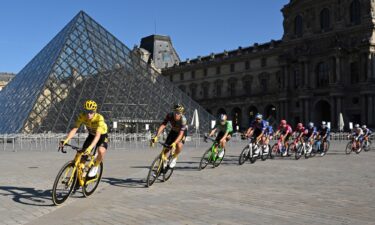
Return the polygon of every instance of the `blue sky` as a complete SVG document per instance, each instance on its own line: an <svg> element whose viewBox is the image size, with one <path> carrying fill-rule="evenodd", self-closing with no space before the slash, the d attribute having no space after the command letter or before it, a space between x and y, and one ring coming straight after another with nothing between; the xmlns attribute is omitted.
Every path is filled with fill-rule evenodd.
<svg viewBox="0 0 375 225"><path fill-rule="evenodd" d="M57 33L82 9L123 42L130 48L139 43L141 38L155 33L155 23L156 25L156 33L170 36L176 49L182 60L210 54L212 52L235 49L239 46L249 46L256 42L260 43L280 39L283 33L282 24L282 15L280 10L289 0L192 0L186 1L178 0L63 0L2 0L0 4L0 72L19 72Z"/></svg>

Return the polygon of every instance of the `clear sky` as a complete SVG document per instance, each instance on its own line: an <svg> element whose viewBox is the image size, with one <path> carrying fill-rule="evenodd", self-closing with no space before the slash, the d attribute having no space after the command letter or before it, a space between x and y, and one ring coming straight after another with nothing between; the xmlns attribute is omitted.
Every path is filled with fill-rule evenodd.
<svg viewBox="0 0 375 225"><path fill-rule="evenodd" d="M256 42L260 43L280 39L283 33L281 8L290 0L58 0L0 0L0 72L19 72L57 33L82 9L123 42L130 48L139 43L141 38L155 33L164 35L169 35L172 39L173 44L181 59L192 58L208 55L212 52L235 49L239 46L249 46Z"/></svg>

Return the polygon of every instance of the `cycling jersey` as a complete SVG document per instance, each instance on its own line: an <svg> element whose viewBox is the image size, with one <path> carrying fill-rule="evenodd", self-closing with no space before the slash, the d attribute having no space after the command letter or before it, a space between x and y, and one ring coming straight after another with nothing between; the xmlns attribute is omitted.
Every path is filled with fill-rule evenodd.
<svg viewBox="0 0 375 225"><path fill-rule="evenodd" d="M330 129L328 127L322 128L324 127L320 127L317 132L318 132L320 136L327 136L328 137L330 133Z"/></svg>
<svg viewBox="0 0 375 225"><path fill-rule="evenodd" d="M230 121L226 121L224 125L221 124L219 120L217 120L215 124L214 130L215 129L217 129L218 134L219 133L221 132L225 134L225 133L229 133L228 134L233 132L233 130L232 123Z"/></svg>
<svg viewBox="0 0 375 225"><path fill-rule="evenodd" d="M90 134L95 135L99 131L102 135L107 133L108 131L107 125L104 120L104 118L101 114L97 113L95 113L93 118L90 120L85 113L80 113L76 121L74 126L75 128L79 128L82 124L84 124L88 130Z"/></svg>
<svg viewBox="0 0 375 225"><path fill-rule="evenodd" d="M364 136L368 136L372 134L372 131L368 128L364 128L366 129L363 129Z"/></svg>
<svg viewBox="0 0 375 225"><path fill-rule="evenodd" d="M181 119L177 121L175 120L174 116L174 112L170 112L172 113L168 113L161 125L165 125L165 127L168 123L168 121L171 125L171 130L176 132L185 131L183 132L187 131L187 120L185 116L183 115L181 115Z"/></svg>
<svg viewBox="0 0 375 225"><path fill-rule="evenodd" d="M279 126L278 131L283 135L290 134L292 133L292 129L290 125L288 123L285 128L281 126Z"/></svg>
<svg viewBox="0 0 375 225"><path fill-rule="evenodd" d="M312 136L317 134L317 132L316 127L311 127L313 128L309 128L305 130L305 132L304 136L307 137L312 137Z"/></svg>
<svg viewBox="0 0 375 225"><path fill-rule="evenodd" d="M272 136L273 134L273 127L271 126L267 126L264 133L268 136Z"/></svg>
<svg viewBox="0 0 375 225"><path fill-rule="evenodd" d="M352 132L352 135L355 136L362 136L364 133L362 129L360 128L354 128Z"/></svg>
<svg viewBox="0 0 375 225"><path fill-rule="evenodd" d="M302 133L305 133L305 129L306 131L305 127L300 127L302 128L296 128L295 132L299 135L298 136Z"/></svg>
<svg viewBox="0 0 375 225"><path fill-rule="evenodd" d="M250 125L250 128L252 128L256 134L258 132L260 133L265 131L267 127L266 125L266 121L264 120L260 121L259 123L255 120L253 120Z"/></svg>

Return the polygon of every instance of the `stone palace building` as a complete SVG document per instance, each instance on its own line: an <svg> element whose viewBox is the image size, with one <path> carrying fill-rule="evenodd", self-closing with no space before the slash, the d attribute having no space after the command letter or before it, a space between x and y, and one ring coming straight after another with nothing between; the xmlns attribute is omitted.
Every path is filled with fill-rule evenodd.
<svg viewBox="0 0 375 225"><path fill-rule="evenodd" d="M374 34L375 16L375 2L371 0L292 0L282 8L284 33L282 39L260 44L256 43L248 47L240 47L236 49L180 61L169 37L154 35L142 39L140 48L134 48L150 63L208 111L214 115L226 112L237 130L244 130L257 112L263 113L275 126L280 119L287 119L293 126L298 122L307 123L311 121L318 123L323 120L331 122L331 128L338 129L339 113L343 114L346 130L349 122L365 124L375 127L374 109L375 101L375 38Z"/></svg>

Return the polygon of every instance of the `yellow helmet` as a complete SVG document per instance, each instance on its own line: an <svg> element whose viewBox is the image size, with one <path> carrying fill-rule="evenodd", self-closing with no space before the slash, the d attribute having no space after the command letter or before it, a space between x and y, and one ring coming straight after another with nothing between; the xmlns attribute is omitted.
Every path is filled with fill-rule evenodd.
<svg viewBox="0 0 375 225"><path fill-rule="evenodd" d="M175 106L174 104L173 110L174 112L183 113L184 113L185 109L184 108L181 104L176 104Z"/></svg>
<svg viewBox="0 0 375 225"><path fill-rule="evenodd" d="M84 109L87 110L96 111L97 109L97 103L95 101L91 100L87 100L84 104Z"/></svg>

